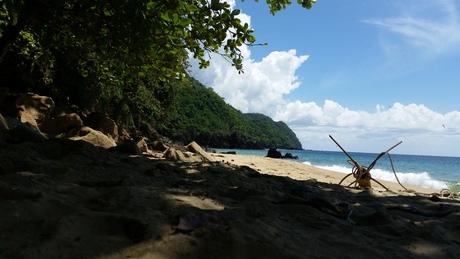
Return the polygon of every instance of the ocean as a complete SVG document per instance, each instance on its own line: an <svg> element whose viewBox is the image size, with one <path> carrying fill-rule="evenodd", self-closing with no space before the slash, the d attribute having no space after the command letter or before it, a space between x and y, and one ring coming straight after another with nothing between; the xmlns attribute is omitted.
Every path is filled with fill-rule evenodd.
<svg viewBox="0 0 460 259"><path fill-rule="evenodd" d="M453 192L460 192L460 157L427 156L413 155L393 154L390 152L396 174L401 183L425 187L440 190L445 189L449 189ZM284 155L289 152L294 156L298 156L297 162L307 164L316 167L343 173L345 175L351 172L353 166L347 163L348 157L341 151L292 150L277 149ZM392 169L390 161L387 155L383 155L377 162L371 172L372 177L378 180L397 181ZM350 156L362 166L369 166L379 154L370 153L348 152ZM268 150L221 149L220 149L216 149L216 152L221 152L234 151L240 155L245 155L266 156Z"/></svg>

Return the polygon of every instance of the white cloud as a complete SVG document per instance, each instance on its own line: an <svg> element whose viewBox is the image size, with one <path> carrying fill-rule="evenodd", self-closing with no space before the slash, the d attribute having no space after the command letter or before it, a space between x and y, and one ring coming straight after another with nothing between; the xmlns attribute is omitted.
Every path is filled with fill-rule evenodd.
<svg viewBox="0 0 460 259"><path fill-rule="evenodd" d="M194 70L194 75L206 85L210 86L230 104L243 112L257 112L267 114L274 114L278 108L287 105L282 96L288 94L299 86L295 72L308 57L304 55L298 57L295 50L279 51L272 52L258 63L248 58L243 60L244 74L240 74L226 61L219 57L213 57L211 67L205 70L200 71ZM242 47L246 57L250 57L250 51L248 47Z"/></svg>
<svg viewBox="0 0 460 259"><path fill-rule="evenodd" d="M422 129L436 131L442 130L448 122L452 125L460 125L459 112L454 112L444 115L432 111L423 105L410 104L406 105L396 103L386 111L383 105L377 105L376 111L373 113L362 111L352 111L331 100L325 100L324 105L321 107L314 103L303 103L299 101L292 102L277 110L275 114L269 114L276 120L280 120L294 124L310 126L312 125L321 126L344 127L357 127L377 129Z"/></svg>
<svg viewBox="0 0 460 259"><path fill-rule="evenodd" d="M460 141L460 112L451 112L443 115L435 112L422 105L411 104L407 105L396 103L389 109L384 110L382 105L378 105L375 112L371 113L362 111L352 111L330 100L326 100L322 107L312 103L293 102L286 106L286 111L278 113L278 119L282 119L295 131L305 148L314 149L339 150L327 135L332 135L349 151L381 152L401 140L405 144L398 147L398 153L460 155L460 152L456 146ZM293 109L303 109L300 115L293 113Z"/></svg>
<svg viewBox="0 0 460 259"><path fill-rule="evenodd" d="M243 64L245 73L241 75L226 61L222 57L213 55L210 68L203 70L196 69L197 66L192 67L193 75L205 85L211 87L231 105L243 112L256 112L264 114L278 121L284 121L295 133L306 149L329 150L339 150L329 137L331 134L348 151L380 152L385 150L402 139L403 143L394 153L451 155L460 157L460 151L457 146L460 141L460 112L455 111L445 114L436 113L423 105L395 103L391 108L377 103L375 112L357 111L351 110L331 100L325 100L322 106L312 102L304 102L299 100L289 101L284 97L301 85L295 73L298 68L308 59L308 55L298 55L296 50L292 49L288 51L274 51L258 62L250 58L251 53L250 48L244 46L242 50L245 57ZM372 21L376 24L384 25L396 32L403 34L421 44L437 44L439 50L460 40L455 35L451 35L447 43L435 38L451 33L459 35L458 31L452 29L457 22L451 20L452 26L445 30L436 29L436 23L432 24L430 22L412 19L389 19L381 21ZM242 21L250 23L250 16L242 16ZM195 61L191 60L192 66Z"/></svg>
<svg viewBox="0 0 460 259"><path fill-rule="evenodd" d="M398 17L379 19L369 19L366 22L380 27L399 36L408 43L411 47L415 47L423 50L425 55L429 56L449 53L453 51L459 51L460 37L460 25L457 14L455 2L442 0L444 1L436 1L425 4L415 4L413 8L409 8L407 2L404 6L404 14ZM385 49L395 51L395 46L391 44L389 39L385 39L381 42L385 42L383 46ZM428 13L439 12L437 15L426 15ZM423 12L425 15L418 15Z"/></svg>

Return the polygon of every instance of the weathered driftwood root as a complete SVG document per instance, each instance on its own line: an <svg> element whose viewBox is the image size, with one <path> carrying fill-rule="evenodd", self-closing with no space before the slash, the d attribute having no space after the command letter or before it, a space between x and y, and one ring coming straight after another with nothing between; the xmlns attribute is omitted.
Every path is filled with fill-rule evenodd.
<svg viewBox="0 0 460 259"><path fill-rule="evenodd" d="M381 157L386 154L389 156L392 166L393 171L399 184L405 189L407 189L401 185L398 178L397 178L389 152L397 146L403 142L401 141L397 143L385 151L380 153L374 161L368 166L362 166L347 153L344 148L342 148L340 144L330 135L329 136L343 152L347 155L349 159L347 162L353 165L352 172L344 177L339 183L339 185L347 178L351 175L356 179L351 183L348 186L355 184L355 187L358 186L361 188L371 188L371 179L387 190L389 189L381 183L375 179L371 177L370 171Z"/></svg>

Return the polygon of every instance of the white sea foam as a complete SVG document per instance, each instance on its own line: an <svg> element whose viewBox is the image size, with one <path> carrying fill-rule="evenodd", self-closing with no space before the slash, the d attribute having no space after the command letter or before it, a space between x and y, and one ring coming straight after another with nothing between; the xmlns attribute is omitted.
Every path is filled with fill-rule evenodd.
<svg viewBox="0 0 460 259"><path fill-rule="evenodd" d="M397 176L399 180L402 184L406 184L424 187L439 190L443 189L448 188L448 185L444 182L437 180L433 179L427 172L415 173L398 173L397 171ZM380 180L384 180L392 182L398 182L393 172L383 170L374 168L371 172L373 178ZM325 169L342 173L351 173L351 168L337 165L331 166L317 166L317 167Z"/></svg>

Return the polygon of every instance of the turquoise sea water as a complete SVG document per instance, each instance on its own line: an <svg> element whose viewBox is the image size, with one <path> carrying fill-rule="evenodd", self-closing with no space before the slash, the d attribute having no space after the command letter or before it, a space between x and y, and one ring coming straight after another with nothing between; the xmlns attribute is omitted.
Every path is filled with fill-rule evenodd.
<svg viewBox="0 0 460 259"><path fill-rule="evenodd" d="M394 168L401 183L431 188L440 190L448 188L453 192L460 192L460 157L423 156L417 155L412 155L390 154L393 161ZM347 161L349 158L341 151L289 150L278 149L283 155L288 152L300 158L296 161L317 167L344 173L344 176L351 172L352 166ZM378 160L376 166L371 170L372 178L397 182L391 167L390 160L386 154ZM348 152L353 159L363 166L367 166L372 163L378 154L368 153ZM268 150L251 150L229 149L216 149L217 152L235 151L238 155L247 155L266 156Z"/></svg>

